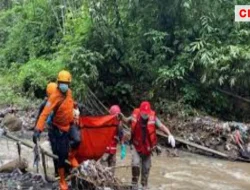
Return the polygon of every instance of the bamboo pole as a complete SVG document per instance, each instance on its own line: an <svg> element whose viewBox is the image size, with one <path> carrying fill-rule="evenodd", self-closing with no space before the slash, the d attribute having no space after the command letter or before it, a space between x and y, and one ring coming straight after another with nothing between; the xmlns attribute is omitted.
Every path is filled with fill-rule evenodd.
<svg viewBox="0 0 250 190"><path fill-rule="evenodd" d="M196 144L185 140L177 137L175 137L175 140L178 142L188 145L201 150L214 154L220 156L224 158L228 158L230 157L226 154L212 149ZM168 136L162 132L161 131L157 131L157 135L161 136L162 137L168 138Z"/></svg>

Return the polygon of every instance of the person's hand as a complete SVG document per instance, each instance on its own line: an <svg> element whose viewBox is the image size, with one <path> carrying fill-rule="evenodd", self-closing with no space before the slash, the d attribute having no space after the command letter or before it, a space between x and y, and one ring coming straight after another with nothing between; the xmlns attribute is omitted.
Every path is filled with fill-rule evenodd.
<svg viewBox="0 0 250 190"><path fill-rule="evenodd" d="M173 136L174 135L169 135L168 138L168 143L171 144L171 145L174 149L175 145L175 140Z"/></svg>
<svg viewBox="0 0 250 190"><path fill-rule="evenodd" d="M76 108L73 110L74 122L76 125L79 125L80 112L78 108Z"/></svg>
<svg viewBox="0 0 250 190"><path fill-rule="evenodd" d="M40 138L40 136L41 132L39 130L35 129L33 135L33 140L34 144L37 144L37 140L41 139Z"/></svg>

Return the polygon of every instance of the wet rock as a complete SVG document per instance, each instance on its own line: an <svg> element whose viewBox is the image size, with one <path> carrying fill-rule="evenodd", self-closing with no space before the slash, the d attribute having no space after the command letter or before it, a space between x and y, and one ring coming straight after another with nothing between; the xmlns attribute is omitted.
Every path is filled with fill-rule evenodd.
<svg viewBox="0 0 250 190"><path fill-rule="evenodd" d="M8 130L12 132L19 131L22 129L22 121L14 115L12 114L7 114L4 118L2 122L2 125L6 127Z"/></svg>
<svg viewBox="0 0 250 190"><path fill-rule="evenodd" d="M0 169L0 173L4 173L2 172L8 173L12 172L16 169L18 168L19 169L22 171L25 171L28 167L28 162L27 160L23 158L24 159L19 160L19 159L14 160L1 166Z"/></svg>

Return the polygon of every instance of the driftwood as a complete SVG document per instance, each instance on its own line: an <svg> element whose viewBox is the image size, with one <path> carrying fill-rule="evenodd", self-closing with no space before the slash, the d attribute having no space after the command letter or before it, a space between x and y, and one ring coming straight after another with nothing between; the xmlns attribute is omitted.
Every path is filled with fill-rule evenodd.
<svg viewBox="0 0 250 190"><path fill-rule="evenodd" d="M0 167L0 173L9 173L13 171L18 168L19 169L22 171L25 171L28 167L28 162L27 160L23 158L24 159L18 159L20 158L16 159L5 164Z"/></svg>

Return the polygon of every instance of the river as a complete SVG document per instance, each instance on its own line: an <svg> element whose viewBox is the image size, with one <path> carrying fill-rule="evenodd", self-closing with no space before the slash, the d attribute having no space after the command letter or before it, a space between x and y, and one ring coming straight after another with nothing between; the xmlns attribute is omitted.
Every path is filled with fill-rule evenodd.
<svg viewBox="0 0 250 190"><path fill-rule="evenodd" d="M152 166L149 181L150 190L222 190L250 190L250 166L248 163L234 162L212 158L180 151L179 153L179 157L169 157L164 153L161 155L152 157ZM1 139L0 164L3 164L18 157L15 143ZM131 177L130 173L131 173L130 168L117 168L116 175L125 182L130 182ZM22 156L29 160L29 169L33 171L33 155L30 149L23 147L22 150ZM117 157L117 165L120 166L124 165L129 167L131 159L130 151L128 149L128 154L125 160L121 161L118 154ZM47 163L51 168L52 166L51 160Z"/></svg>
<svg viewBox="0 0 250 190"><path fill-rule="evenodd" d="M179 152L179 157L167 157L164 153L160 156L156 156L152 157L152 166L149 181L149 185L151 190L209 190L250 190L250 164L247 163L235 162L212 158L184 152ZM130 169L119 169L118 176L125 178L124 180L129 181L130 179ZM130 165L130 154L124 162L118 161L118 165L124 164L126 165Z"/></svg>

